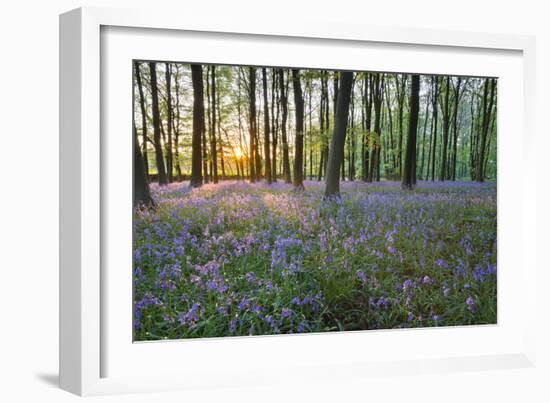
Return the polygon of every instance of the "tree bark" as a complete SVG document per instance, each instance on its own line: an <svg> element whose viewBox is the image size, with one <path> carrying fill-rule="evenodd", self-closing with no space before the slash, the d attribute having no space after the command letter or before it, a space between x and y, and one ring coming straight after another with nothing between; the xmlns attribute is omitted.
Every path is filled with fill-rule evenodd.
<svg viewBox="0 0 550 403"><path fill-rule="evenodd" d="M210 138L211 142L210 147L210 151L212 167L212 180L214 184L218 184L218 169L217 154L217 150L216 127L217 129L216 120L216 69L215 71L216 66L210 66L211 78L210 92L211 100L211 125Z"/></svg>
<svg viewBox="0 0 550 403"><path fill-rule="evenodd" d="M167 143L165 144L166 160L167 179L169 183L173 182L173 161L172 154L173 130L172 132L173 124L173 114L171 92L171 68L169 63L165 63L166 96L167 116Z"/></svg>
<svg viewBox="0 0 550 403"><path fill-rule="evenodd" d="M151 82L152 104L153 125L154 131L154 143L159 185L165 185L168 183L165 168L161 140L161 123L159 110L158 89L157 83L156 64L155 62L149 62Z"/></svg>
<svg viewBox="0 0 550 403"><path fill-rule="evenodd" d="M133 203L133 208L149 207L154 206L154 202L151 196L148 182L145 171L144 163L138 140L136 127L134 122L133 126L134 142L134 180Z"/></svg>
<svg viewBox="0 0 550 403"><path fill-rule="evenodd" d="M458 77L457 82L455 89L455 98L453 118L453 144L452 151L451 174L451 179L456 182L456 170L457 154L458 132L458 121L459 107L461 96L460 92L462 81L462 77Z"/></svg>
<svg viewBox="0 0 550 403"><path fill-rule="evenodd" d="M478 159L476 179L479 182L483 182L485 178L484 165L485 159L486 145L494 99L494 96L496 84L496 80L494 79L487 78L484 85L483 106L483 117Z"/></svg>
<svg viewBox="0 0 550 403"><path fill-rule="evenodd" d="M149 173L147 146L148 139L147 132L147 114L145 104L145 99L144 95L139 62L135 61L134 64L136 79L138 90L140 103L140 107L142 122L142 157L144 164L145 174L148 183L149 181L148 175Z"/></svg>
<svg viewBox="0 0 550 403"><path fill-rule="evenodd" d="M271 167L270 144L270 121L268 100L267 83L267 72L265 66L262 70L263 93L264 101L264 145L265 167L265 177L268 184L272 183Z"/></svg>
<svg viewBox="0 0 550 403"><path fill-rule="evenodd" d="M290 169L289 151L287 133L288 102L287 95L287 91L285 82L284 71L283 69L279 69L279 76L280 94L282 114L281 123L281 132L283 148L283 175L285 183L292 184Z"/></svg>
<svg viewBox="0 0 550 403"><path fill-rule="evenodd" d="M344 150L349 108L353 78L353 72L341 72L339 89L337 99L336 111L334 125L334 129L330 146L326 179L325 196L330 196L335 194L339 194L339 175L340 167L343 163L344 157Z"/></svg>
<svg viewBox="0 0 550 403"><path fill-rule="evenodd" d="M416 171L415 164L416 144L419 108L419 97L420 79L419 75L413 75L412 77L410 101L410 107L408 131L405 156L405 163L402 178L402 187L405 189L413 189L416 182Z"/></svg>
<svg viewBox="0 0 550 403"><path fill-rule="evenodd" d="M295 189L303 189L303 154L304 132L304 102L300 79L300 72L297 68L292 70L292 75L295 109L295 143L294 172L293 184Z"/></svg>
<svg viewBox="0 0 550 403"><path fill-rule="evenodd" d="M250 182L253 183L256 181L255 156L256 124L256 92L255 88L256 82L256 72L255 68L251 67L249 69L249 133L249 144L250 142L249 151L249 164Z"/></svg>
<svg viewBox="0 0 550 403"><path fill-rule="evenodd" d="M444 181L446 177L447 161L447 150L448 144L450 123L449 108L450 82L450 76L446 76L445 94L445 98L444 103L442 109L443 117L443 135L442 152L440 165L439 180Z"/></svg>
<svg viewBox="0 0 550 403"><path fill-rule="evenodd" d="M193 187L201 187L203 180L201 169L202 162L201 145L202 136L205 130L204 115L204 101L203 80L202 65L192 64L191 67L193 91L193 123L192 146L192 168L190 186Z"/></svg>
<svg viewBox="0 0 550 403"><path fill-rule="evenodd" d="M272 88L271 86L272 96L271 109L272 127L272 168L271 170L272 182L277 182L277 155L278 135L279 109L278 87L277 84L276 70L271 68ZM274 108L276 109L274 114Z"/></svg>
<svg viewBox="0 0 550 403"><path fill-rule="evenodd" d="M433 139L431 159L432 164L431 171L431 180L434 181L435 179L436 152L437 140L438 113L438 106L437 102L439 95L438 89L439 87L439 79L437 76L433 78L434 82L434 86L433 109L433 131L432 135Z"/></svg>

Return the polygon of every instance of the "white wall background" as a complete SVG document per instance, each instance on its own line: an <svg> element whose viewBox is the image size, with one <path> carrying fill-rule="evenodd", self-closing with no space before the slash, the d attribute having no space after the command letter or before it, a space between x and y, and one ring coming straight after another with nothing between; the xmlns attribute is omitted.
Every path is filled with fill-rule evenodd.
<svg viewBox="0 0 550 403"><path fill-rule="evenodd" d="M548 274L543 261L548 240L549 216L541 207L550 205L547 188L547 162L550 144L546 121L549 110L550 43L549 16L546 1L444 0L356 0L316 1L280 0L268 2L237 0L172 1L168 0L121 0L105 1L83 0L7 0L0 4L0 171L3 185L0 189L0 399L6 402L30 401L53 402L75 401L76 397L57 389L58 283L58 14L78 6L143 7L179 7L179 12L204 14L213 13L230 17L235 13L245 13L252 18L286 19L315 18L323 20L344 20L367 24L527 34L536 35L538 56L537 135L538 160L524 170L527 174L539 171L539 224L538 238L540 266L539 309L538 366L534 369L403 377L380 377L363 380L357 379L345 384L314 384L288 388L284 386L134 396L93 398L98 401L232 401L244 402L271 401L345 401L358 400L383 401L524 401L529 402L550 401L550 351Z"/></svg>

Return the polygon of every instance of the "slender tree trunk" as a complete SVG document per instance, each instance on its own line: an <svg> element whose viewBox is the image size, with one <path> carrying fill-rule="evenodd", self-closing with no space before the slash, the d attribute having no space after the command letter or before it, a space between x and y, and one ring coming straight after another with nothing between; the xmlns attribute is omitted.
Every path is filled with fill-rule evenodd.
<svg viewBox="0 0 550 403"><path fill-rule="evenodd" d="M269 107L268 103L267 80L267 72L265 66L262 70L263 93L264 99L264 146L265 168L265 177L268 184L272 183L271 167L270 146L270 126Z"/></svg>
<svg viewBox="0 0 550 403"><path fill-rule="evenodd" d="M410 189L412 190L416 182L415 156L416 152L416 142L418 121L419 109L419 97L420 79L419 75L413 75L412 78L411 89L410 104L409 123L405 157L405 163L402 178L402 187L405 189Z"/></svg>
<svg viewBox="0 0 550 403"><path fill-rule="evenodd" d="M202 139L202 150L203 172L203 177L204 183L209 183L212 177L212 162L208 155L208 144L211 143L212 133L212 115L211 113L212 109L211 105L210 86L210 67L206 65L206 76L205 80L206 86L206 101L207 105L206 112L207 117L205 120L205 126L203 130ZM206 120L208 125L208 129L207 131L206 124Z"/></svg>
<svg viewBox="0 0 550 403"><path fill-rule="evenodd" d="M180 76L179 67L176 63L175 68L176 68L175 81L175 88L176 110L175 117L173 126L174 138L174 157L177 176L179 182L183 181L182 173L179 156L179 145L180 115Z"/></svg>
<svg viewBox="0 0 550 403"><path fill-rule="evenodd" d="M273 182L277 182L277 156L278 134L279 110L279 104L277 80L276 74L276 70L272 68L271 70L272 86L271 88L272 94L271 110L272 124L272 170L271 174ZM274 114L274 108L276 109Z"/></svg>
<svg viewBox="0 0 550 403"><path fill-rule="evenodd" d="M173 161L172 150L173 134L172 130L173 126L173 111L172 107L171 86L171 67L169 63L165 63L166 96L167 118L167 142L165 145L166 159L167 179L169 183L173 182Z"/></svg>
<svg viewBox="0 0 550 403"><path fill-rule="evenodd" d="M329 151L329 158L326 179L325 196L330 196L335 194L339 194L339 167L343 165L345 141L352 84L353 82L353 72L340 72L340 87L338 93L333 135Z"/></svg>
<svg viewBox="0 0 550 403"><path fill-rule="evenodd" d="M155 153L158 175L158 179L159 185L165 185L168 183L166 175L161 140L161 125L159 109L158 90L157 81L156 66L156 62L149 62L151 82L152 104L152 109L154 133L154 139Z"/></svg>
<svg viewBox="0 0 550 403"><path fill-rule="evenodd" d="M440 167L439 180L444 181L446 176L447 162L447 150L448 144L450 123L449 108L450 82L450 76L447 76L446 80L445 91L445 98L442 110L443 116L443 136L442 151Z"/></svg>
<svg viewBox="0 0 550 403"><path fill-rule="evenodd" d="M421 145L421 162L419 171L421 181L424 177L423 175L425 163L425 147L427 128L428 118L428 114L430 101L430 97L431 91L427 96L424 117L424 122L423 135Z"/></svg>
<svg viewBox="0 0 550 403"><path fill-rule="evenodd" d="M212 167L212 180L214 184L218 184L218 169L217 152L217 148L216 127L217 129L216 118L216 66L210 66L211 76L211 84L210 88L211 92L211 123L211 138L210 151Z"/></svg>
<svg viewBox="0 0 550 403"><path fill-rule="evenodd" d="M457 82L455 89L455 100L453 118L453 138L452 161L452 166L451 179L456 182L456 170L457 154L458 132L458 117L460 100L461 96L460 89L461 89L462 77L458 77Z"/></svg>
<svg viewBox="0 0 550 403"><path fill-rule="evenodd" d="M217 115L217 132L218 136L216 141L217 149L217 155L219 155L222 178L224 180L226 177L224 156L224 146L221 133L221 108L220 91L217 91L216 107Z"/></svg>
<svg viewBox="0 0 550 403"><path fill-rule="evenodd" d="M374 116L374 129L371 156L371 167L368 178L368 182L379 181L380 177L381 133L381 108L383 100L383 93L382 91L384 80L382 73L372 73L375 74L373 81L373 94Z"/></svg>
<svg viewBox="0 0 550 403"><path fill-rule="evenodd" d="M483 182L485 178L484 166L486 147L487 138L493 106L495 89L496 85L496 80L494 79L487 78L485 82L483 100L483 117L478 161L476 179L479 182Z"/></svg>
<svg viewBox="0 0 550 403"><path fill-rule="evenodd" d="M350 116L350 139L349 162L349 167L348 172L350 181L355 181L355 151L356 147L355 140L355 130L354 132L355 121L354 117L355 113L354 90L354 83L352 83L351 95L350 106L351 111Z"/></svg>
<svg viewBox="0 0 550 403"><path fill-rule="evenodd" d="M249 138L250 146L249 149L249 162L250 166L249 170L250 174L250 182L253 183L255 182L257 177L256 172L255 158L256 146L255 144L256 140L256 72L255 68L251 67L249 69Z"/></svg>
<svg viewBox="0 0 550 403"><path fill-rule="evenodd" d="M149 207L154 206L154 202L151 196L148 182L145 171L144 163L139 144L136 127L134 122L133 126L134 142L134 181L133 204L133 208Z"/></svg>
<svg viewBox="0 0 550 403"><path fill-rule="evenodd" d="M388 115L389 139L389 147L384 147L390 151L391 155L392 167L392 174L395 175L398 169L398 161L395 154L395 146L393 134L393 123L391 103L390 94L391 93L388 88L390 83L387 83L385 88L386 90L387 96L385 97Z"/></svg>
<svg viewBox="0 0 550 403"><path fill-rule="evenodd" d="M308 81L308 92L309 98L308 96L309 103L308 101L309 117L309 166L310 180L313 180L313 137L312 114L313 116L312 107L312 87L311 78Z"/></svg>
<svg viewBox="0 0 550 403"><path fill-rule="evenodd" d="M435 179L436 151L437 141L438 112L438 106L437 102L439 95L438 89L439 87L439 78L434 76L434 86L433 109L433 120L434 124L432 138L433 136L433 144L431 160L432 160L431 176L431 180L434 181Z"/></svg>
<svg viewBox="0 0 550 403"><path fill-rule="evenodd" d="M193 124L192 147L192 168L190 186L193 187L200 187L203 181L201 169L202 161L201 144L202 136L205 130L204 115L204 103L203 80L202 65L192 64L191 67L193 90Z"/></svg>
<svg viewBox="0 0 550 403"><path fill-rule="evenodd" d="M138 90L140 102L140 106L142 122L142 157L144 165L146 179L148 184L149 181L148 177L149 173L149 170L147 148L148 137L147 134L147 113L145 105L145 99L144 95L140 69L140 63L135 60L134 64L136 79Z"/></svg>
<svg viewBox="0 0 550 403"><path fill-rule="evenodd" d="M283 147L283 174L285 183L292 183L290 169L289 151L287 135L287 128L288 106L287 93L284 74L284 70L279 68L279 75L280 93L282 114L281 127L281 131Z"/></svg>
<svg viewBox="0 0 550 403"><path fill-rule="evenodd" d="M304 127L304 102L300 79L300 71L297 69L292 69L292 77L295 108L295 146L294 169L294 178L293 182L294 188L300 190L304 188L303 181L303 157Z"/></svg>

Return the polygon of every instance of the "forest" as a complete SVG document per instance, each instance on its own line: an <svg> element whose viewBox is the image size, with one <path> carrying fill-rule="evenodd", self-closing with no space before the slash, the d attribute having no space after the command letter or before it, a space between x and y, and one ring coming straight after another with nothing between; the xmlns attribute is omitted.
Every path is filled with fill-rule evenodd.
<svg viewBox="0 0 550 403"><path fill-rule="evenodd" d="M329 162L329 147L338 118L346 121L343 127L345 138L339 169L341 180L370 182L384 180L402 180L408 171L413 171L412 180L469 180L482 182L496 179L496 78L484 78L440 76L412 76L407 74L321 71L274 68L241 67L147 62L135 61L134 119L136 142L142 155L136 157L138 169L144 165L146 183L153 180L161 185L191 179L192 186L229 179L265 180L268 184L280 180L302 188L304 179L321 181L326 179ZM340 91L346 96L340 117L337 113L337 99ZM409 168L406 164L407 146L410 142L414 149Z"/></svg>
<svg viewBox="0 0 550 403"><path fill-rule="evenodd" d="M496 323L496 254L497 78L374 72L360 72L271 67L209 65L135 60L133 64L134 206L134 331L135 340L242 335Z"/></svg>

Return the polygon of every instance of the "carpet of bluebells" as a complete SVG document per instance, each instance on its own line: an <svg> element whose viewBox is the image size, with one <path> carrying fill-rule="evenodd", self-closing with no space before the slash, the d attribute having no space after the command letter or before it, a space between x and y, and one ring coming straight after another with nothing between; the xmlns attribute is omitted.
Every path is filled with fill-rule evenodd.
<svg viewBox="0 0 550 403"><path fill-rule="evenodd" d="M190 190L185 182L161 187L151 185L158 206L156 210L136 212L134 218L134 335L135 341L188 338L463 325L496 323L496 184L420 182L414 192L403 191L396 182L341 184L341 197L323 199L323 183L305 182L305 192L295 192L289 184L252 184L234 181Z"/></svg>

